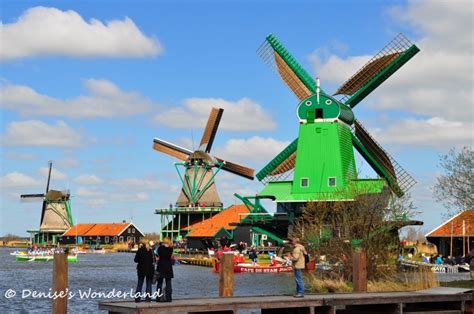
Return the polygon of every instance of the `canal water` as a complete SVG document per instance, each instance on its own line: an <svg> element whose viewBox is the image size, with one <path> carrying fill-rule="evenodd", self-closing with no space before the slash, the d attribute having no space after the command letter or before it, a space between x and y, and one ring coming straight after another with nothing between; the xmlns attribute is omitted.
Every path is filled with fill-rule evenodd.
<svg viewBox="0 0 474 314"><path fill-rule="evenodd" d="M69 289L71 297L68 302L69 313L87 313L98 312L98 300L105 300L102 296L106 293L115 299L122 299L117 297L119 293L129 293L135 289L137 279L133 253L113 253L111 254L85 254L79 255L77 263L69 263ZM0 248L0 313L50 313L52 300L44 295L50 292L52 285L52 262L16 262L14 257L9 254L15 250L7 248ZM185 265L179 265L174 268L173 297L207 297L218 296L218 274L213 273L210 268ZM235 274L234 294L239 296L252 295L273 295L293 293L294 285L294 280L291 273L271 274L242 274ZM6 294L12 293L12 289L17 295L7 299ZM37 296L33 296L34 292L44 294Z"/></svg>
<svg viewBox="0 0 474 314"><path fill-rule="evenodd" d="M99 300L124 299L118 295L128 293L127 300L132 300L129 296L134 290L137 279L133 253L115 253L113 254L80 254L78 263L69 263L69 295L68 308L70 313L94 313L99 311L97 305ZM52 300L46 295L51 292L52 282L52 262L16 262L14 256L9 255L15 249L0 248L0 313L50 313ZM218 296L218 274L212 273L211 268L185 265L180 265L174 267L173 293L174 297L207 297ZM269 274L256 274L241 273L234 276L235 284L234 293L239 296L254 295L272 295L293 294L294 282L292 273ZM458 273L456 274L439 274L439 281L465 280L469 279L469 273ZM106 293L110 298L104 297Z"/></svg>

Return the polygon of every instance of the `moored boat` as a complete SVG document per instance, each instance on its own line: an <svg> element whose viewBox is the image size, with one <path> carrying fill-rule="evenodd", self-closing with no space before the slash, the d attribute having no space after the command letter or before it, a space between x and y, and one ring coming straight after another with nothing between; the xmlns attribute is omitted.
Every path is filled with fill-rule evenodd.
<svg viewBox="0 0 474 314"><path fill-rule="evenodd" d="M400 265L405 268L412 268L425 267L431 270L432 272L437 273L449 273L468 272L469 270L469 265L467 264L454 265L442 264L436 264L426 263L414 261L405 260L400 262Z"/></svg>
<svg viewBox="0 0 474 314"><path fill-rule="evenodd" d="M51 261L55 258L54 257L53 255L43 255L23 254L20 254L16 255L16 261L27 261L46 262ZM77 262L77 255L68 255L67 258L68 262Z"/></svg>
<svg viewBox="0 0 474 314"><path fill-rule="evenodd" d="M254 265L250 263L239 263L234 265L234 273L273 273L288 272L292 272L293 270L292 266L276 265L277 266L265 265ZM219 272L220 268L220 263L214 262L213 268L213 272Z"/></svg>

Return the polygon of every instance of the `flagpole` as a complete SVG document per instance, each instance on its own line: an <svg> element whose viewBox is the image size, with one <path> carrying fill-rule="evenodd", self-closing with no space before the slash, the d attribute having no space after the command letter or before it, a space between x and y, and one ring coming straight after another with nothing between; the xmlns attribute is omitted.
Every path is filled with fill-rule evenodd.
<svg viewBox="0 0 474 314"><path fill-rule="evenodd" d="M452 259L453 249L453 221L451 221L451 232L450 247L450 255Z"/></svg>
<svg viewBox="0 0 474 314"><path fill-rule="evenodd" d="M467 255L465 253L465 221L463 218L463 238L462 236L463 242L463 256Z"/></svg>

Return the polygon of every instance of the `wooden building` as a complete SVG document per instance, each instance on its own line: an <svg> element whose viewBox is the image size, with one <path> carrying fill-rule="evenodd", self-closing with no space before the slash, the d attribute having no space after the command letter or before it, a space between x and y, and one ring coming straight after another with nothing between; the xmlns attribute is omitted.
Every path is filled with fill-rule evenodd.
<svg viewBox="0 0 474 314"><path fill-rule="evenodd" d="M474 250L474 210L466 210L456 215L439 226L427 234L426 235L427 240L437 246L438 253L444 256L453 256L455 257L467 255L470 251Z"/></svg>
<svg viewBox="0 0 474 314"><path fill-rule="evenodd" d="M265 246L278 244L282 244L284 241L272 233L262 228L243 223L250 217L250 213L248 209L245 205L234 205L227 208L210 218L198 223L196 223L187 228L184 228L188 248L195 249L206 249L210 247L216 247L218 241L223 245L237 244L242 241L247 243L248 245Z"/></svg>
<svg viewBox="0 0 474 314"><path fill-rule="evenodd" d="M144 235L132 222L123 222L121 223L100 223L78 224L69 228L60 238L60 243L65 244L75 244L73 243L81 244L98 245L122 243L127 243L131 241L135 243L139 242Z"/></svg>

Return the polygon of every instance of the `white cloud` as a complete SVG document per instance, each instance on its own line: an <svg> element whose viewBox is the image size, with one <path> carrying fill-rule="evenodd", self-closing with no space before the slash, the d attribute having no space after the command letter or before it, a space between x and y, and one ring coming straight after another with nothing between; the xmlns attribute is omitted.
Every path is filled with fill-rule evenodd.
<svg viewBox="0 0 474 314"><path fill-rule="evenodd" d="M469 143L473 146L474 124L471 122L449 121L442 118L435 117L427 119L407 119L398 121L392 124L388 127L384 129L376 129L371 132L378 141L387 144L395 144L438 147L461 146L465 145Z"/></svg>
<svg viewBox="0 0 474 314"><path fill-rule="evenodd" d="M37 120L27 120L29 121L13 122L8 124L6 132L1 138L2 144L8 146L42 146L65 147L77 147L83 144L83 140L82 135L77 132L62 121L58 121L55 125L50 125L44 122Z"/></svg>
<svg viewBox="0 0 474 314"><path fill-rule="evenodd" d="M405 7L391 7L388 13L400 28L409 27L419 33L420 39L415 41L421 51L366 99L361 104L377 110L401 110L421 115L423 119L407 119L394 122L386 129L380 131L377 137L386 142L403 144L441 146L465 145L472 142L474 138L473 122L474 116L474 65L473 32L474 7L470 1L409 1ZM324 80L341 84L371 57L367 56L353 56L342 58L329 52L325 48L316 50L310 57L316 72Z"/></svg>
<svg viewBox="0 0 474 314"><path fill-rule="evenodd" d="M80 163L78 160L74 159L62 159L60 160L56 160L54 161L54 165L59 167L60 168L78 168L80 167Z"/></svg>
<svg viewBox="0 0 474 314"><path fill-rule="evenodd" d="M34 154L27 153L13 152L6 152L2 155L6 158L14 160L37 160L38 158L38 156Z"/></svg>
<svg viewBox="0 0 474 314"><path fill-rule="evenodd" d="M95 175L91 174L86 174L75 177L73 180L73 182L77 184L88 185L95 185L104 183L104 180Z"/></svg>
<svg viewBox="0 0 474 314"><path fill-rule="evenodd" d="M72 195L76 196L76 202L95 208L102 207L107 204L121 202L133 203L134 202L147 202L158 197L163 197L165 194L168 199L170 194L172 199L176 198L179 190L177 186L172 185L168 182L163 182L152 176L138 177L116 178L107 180L91 174L84 174L73 179L73 182L79 185L74 190ZM176 181L180 180L176 177Z"/></svg>
<svg viewBox="0 0 474 314"><path fill-rule="evenodd" d="M62 116L74 118L100 118L123 117L140 114L149 111L153 103L148 99L135 92L125 92L111 82L106 80L92 79L86 79L84 83L88 95L81 95L75 98L63 100L39 93L30 87L21 85L3 84L0 90L0 94L2 101L0 107L14 111L24 115Z"/></svg>
<svg viewBox="0 0 474 314"><path fill-rule="evenodd" d="M289 143L288 141L281 141L271 138L265 138L256 136L246 139L231 139L227 141L223 147L216 148L215 155L221 158L234 162L241 162L244 166L250 162L253 163L268 162L284 149Z"/></svg>
<svg viewBox="0 0 474 314"><path fill-rule="evenodd" d="M224 112L219 127L221 130L242 131L273 130L276 126L270 113L263 110L262 106L251 99L247 98L243 98L234 102L218 98L189 98L184 101L184 106L167 110L159 114L155 118L155 122L167 126L177 128L201 128L205 126L212 107L223 108Z"/></svg>
<svg viewBox="0 0 474 314"><path fill-rule="evenodd" d="M64 173L60 171L56 168L53 166L51 173L51 179L54 180L59 181L63 181L68 179L68 176ZM47 178L49 173L49 167L41 167L38 171L39 175L45 178Z"/></svg>
<svg viewBox="0 0 474 314"><path fill-rule="evenodd" d="M76 11L62 11L56 8L40 7L33 7L24 12L14 23L0 24L0 30L2 46L0 56L2 60L8 60L39 55L61 55L77 57L136 57L155 56L162 53L163 49L157 38L151 38L142 33L132 20L126 17L122 20L112 20L104 23L96 19L85 21Z"/></svg>
<svg viewBox="0 0 474 314"><path fill-rule="evenodd" d="M39 181L25 174L17 172L12 172L0 177L0 188L5 189L19 187L36 187L41 185L43 184Z"/></svg>
<svg viewBox="0 0 474 314"><path fill-rule="evenodd" d="M171 186L167 183L158 180L154 178L150 178L124 178L109 180L109 184L113 186L129 190L130 189L135 189L144 190L167 191L172 192L177 191L175 187Z"/></svg>

